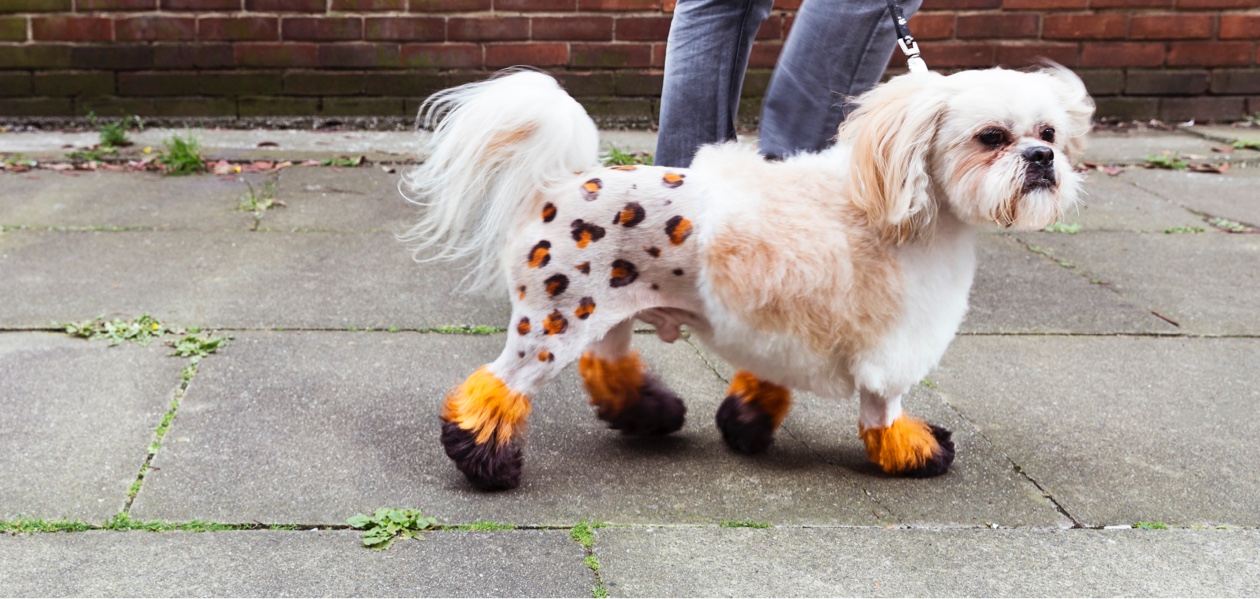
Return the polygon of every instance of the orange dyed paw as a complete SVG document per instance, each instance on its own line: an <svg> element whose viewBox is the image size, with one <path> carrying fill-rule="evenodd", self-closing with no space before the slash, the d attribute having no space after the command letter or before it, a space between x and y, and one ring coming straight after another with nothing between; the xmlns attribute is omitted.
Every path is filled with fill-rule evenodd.
<svg viewBox="0 0 1260 599"><path fill-rule="evenodd" d="M686 406L669 388L647 372L637 353L632 352L615 360L600 359L588 351L579 361L579 373L590 396L590 402L596 409L597 417L608 423L609 428L631 435L663 435L677 431L684 425Z"/></svg>
<svg viewBox="0 0 1260 599"><path fill-rule="evenodd" d="M489 491L513 488L519 485L523 460L516 439L521 435L530 407L528 397L510 389L486 367L482 367L448 394L442 413L443 422L441 440L447 454L473 485L482 490Z"/></svg>
<svg viewBox="0 0 1260 599"><path fill-rule="evenodd" d="M955 452L950 431L924 422L913 417L902 415L889 427L863 429L859 432L865 444L868 457L886 473L910 477L930 477L945 474L954 458Z"/></svg>
<svg viewBox="0 0 1260 599"><path fill-rule="evenodd" d="M716 415L715 420L727 445L736 451L746 454L755 454L766 450L772 442L774 434L789 410L791 402L790 389L758 379L748 371L738 371L733 379L727 395Z"/></svg>

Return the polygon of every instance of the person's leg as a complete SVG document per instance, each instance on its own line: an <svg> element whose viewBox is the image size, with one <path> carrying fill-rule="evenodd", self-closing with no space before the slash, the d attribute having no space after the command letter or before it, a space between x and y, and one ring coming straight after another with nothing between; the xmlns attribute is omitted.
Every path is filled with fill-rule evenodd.
<svg viewBox="0 0 1260 599"><path fill-rule="evenodd" d="M896 46L896 35L885 0L806 0L798 12L770 82L764 102L760 126L760 146L762 154L768 157L785 157L803 151L819 151L829 146L846 114L844 104L848 98L859 95L878 83ZM922 0L899 0L908 19L919 7Z"/></svg>
<svg viewBox="0 0 1260 599"><path fill-rule="evenodd" d="M697 148L703 145L734 139L736 119L744 75L756 32L770 13L773 0L679 0L676 6L668 39L658 141L654 164L675 167L688 167Z"/></svg>

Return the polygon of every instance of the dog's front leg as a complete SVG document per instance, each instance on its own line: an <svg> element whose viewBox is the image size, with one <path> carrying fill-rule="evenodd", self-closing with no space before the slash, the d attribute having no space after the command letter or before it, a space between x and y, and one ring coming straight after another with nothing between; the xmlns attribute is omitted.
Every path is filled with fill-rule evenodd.
<svg viewBox="0 0 1260 599"><path fill-rule="evenodd" d="M717 413L715 419L727 445L740 453L753 454L765 451L773 441L773 435L789 411L791 404L791 393L789 389L758 378L749 371L737 371L726 396Z"/></svg>
<svg viewBox="0 0 1260 599"><path fill-rule="evenodd" d="M950 431L924 422L903 412L901 404L901 393L886 395L862 390L859 431L865 445L868 457L886 473L911 477L930 477L944 474L952 463L955 453Z"/></svg>

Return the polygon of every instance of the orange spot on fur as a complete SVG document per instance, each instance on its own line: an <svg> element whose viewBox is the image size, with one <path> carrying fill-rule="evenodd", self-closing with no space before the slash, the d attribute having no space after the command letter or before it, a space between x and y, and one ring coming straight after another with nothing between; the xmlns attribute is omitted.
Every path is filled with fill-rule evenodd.
<svg viewBox="0 0 1260 599"><path fill-rule="evenodd" d="M542 220L545 222L551 222L555 217L557 213L557 208L551 203L546 203L543 209L542 214Z"/></svg>
<svg viewBox="0 0 1260 599"><path fill-rule="evenodd" d="M524 300L526 296L527 286L523 285L518 287L519 295L517 300Z"/></svg>
<svg viewBox="0 0 1260 599"><path fill-rule="evenodd" d="M618 166L611 167L611 170L624 171L633 171L638 168L634 165L620 165Z"/></svg>
<svg viewBox="0 0 1260 599"><path fill-rule="evenodd" d="M600 418L607 420L616 416L626 407L629 400L636 398L643 383L643 375L644 367L637 352L632 352L615 360L604 360L595 356L593 352L586 352L579 361L579 374L583 380L583 384L590 396L589 401L596 408Z"/></svg>
<svg viewBox="0 0 1260 599"><path fill-rule="evenodd" d="M523 317L518 323L516 330L519 335L523 336L528 334L531 330L531 324L528 317Z"/></svg>
<svg viewBox="0 0 1260 599"><path fill-rule="evenodd" d="M550 254L549 249L551 246L550 242L543 240L534 246L530 253L530 258L528 264L531 268L545 267L550 260Z"/></svg>
<svg viewBox="0 0 1260 599"><path fill-rule="evenodd" d="M578 308L575 311L575 316L583 321L593 313L596 305L592 297L581 297Z"/></svg>
<svg viewBox="0 0 1260 599"><path fill-rule="evenodd" d="M757 378L749 372L740 370L736 373L726 395L739 397L743 403L749 403L758 407L772 418L773 426L777 429L789 411L791 404L791 393L789 389Z"/></svg>
<svg viewBox="0 0 1260 599"><path fill-rule="evenodd" d="M663 182L667 187L674 188L682 185L685 175L677 173L668 173L663 176Z"/></svg>
<svg viewBox="0 0 1260 599"><path fill-rule="evenodd" d="M540 362L550 362L554 361L554 355L549 351L544 349L539 352L537 357Z"/></svg>
<svg viewBox="0 0 1260 599"><path fill-rule="evenodd" d="M493 439L500 445L507 443L523 429L525 420L530 410L530 405L528 397L509 388L484 365L471 375L458 387L448 393L442 412L443 419L457 424L461 429L474 433L476 443L481 444Z"/></svg>
<svg viewBox="0 0 1260 599"><path fill-rule="evenodd" d="M576 244L578 248L585 248L591 242L592 236L590 231L581 231L579 234L579 238Z"/></svg>
<svg viewBox="0 0 1260 599"><path fill-rule="evenodd" d="M568 322L566 318L557 310L551 313L544 319L543 324L544 330L547 335L554 335L563 333L567 330Z"/></svg>
<svg viewBox="0 0 1260 599"><path fill-rule="evenodd" d="M901 415L887 428L873 428L860 430L860 435L864 442L869 459L881 467L885 473L894 474L923 467L935 452L940 451L940 446L926 423L910 416Z"/></svg>
<svg viewBox="0 0 1260 599"><path fill-rule="evenodd" d="M582 186L583 190L593 193L598 191L602 188L598 180L592 180L585 182Z"/></svg>
<svg viewBox="0 0 1260 599"><path fill-rule="evenodd" d="M674 216L667 222L666 231L672 244L676 246L682 244L690 235L692 231L692 223L687 219L681 216Z"/></svg>

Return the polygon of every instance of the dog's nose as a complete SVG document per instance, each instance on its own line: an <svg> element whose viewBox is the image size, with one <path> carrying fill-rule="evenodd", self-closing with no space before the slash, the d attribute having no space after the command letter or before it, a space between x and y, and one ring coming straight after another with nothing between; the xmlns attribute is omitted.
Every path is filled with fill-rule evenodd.
<svg viewBox="0 0 1260 599"><path fill-rule="evenodd" d="M1050 147L1044 146L1037 146L1026 149L1023 153L1023 157L1029 162L1043 166L1048 166L1053 162L1054 152Z"/></svg>

